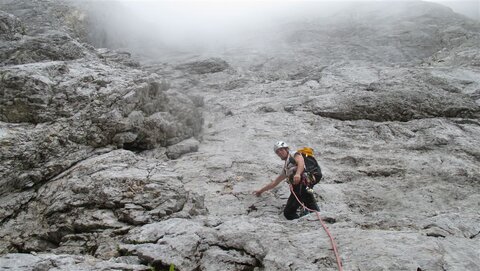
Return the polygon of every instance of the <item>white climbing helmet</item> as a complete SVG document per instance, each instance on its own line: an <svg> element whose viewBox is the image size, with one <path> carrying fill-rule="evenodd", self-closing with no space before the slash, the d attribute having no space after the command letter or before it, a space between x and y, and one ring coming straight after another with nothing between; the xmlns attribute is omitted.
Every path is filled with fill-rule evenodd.
<svg viewBox="0 0 480 271"><path fill-rule="evenodd" d="M289 147L288 144L282 141L277 141L274 145L274 152L277 152L278 149L283 148L287 148Z"/></svg>

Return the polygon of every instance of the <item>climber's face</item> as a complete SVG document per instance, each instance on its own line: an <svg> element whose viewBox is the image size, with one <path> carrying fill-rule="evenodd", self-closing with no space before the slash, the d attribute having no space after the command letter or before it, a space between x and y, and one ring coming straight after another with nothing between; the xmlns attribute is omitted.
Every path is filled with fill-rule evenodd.
<svg viewBox="0 0 480 271"><path fill-rule="evenodd" d="M288 148L281 148L277 150L276 153L282 160L286 160L288 157Z"/></svg>

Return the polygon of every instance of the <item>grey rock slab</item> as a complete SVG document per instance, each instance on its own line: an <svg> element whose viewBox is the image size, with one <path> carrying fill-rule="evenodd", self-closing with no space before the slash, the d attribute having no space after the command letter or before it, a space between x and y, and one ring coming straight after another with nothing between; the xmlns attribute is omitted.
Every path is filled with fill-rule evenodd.
<svg viewBox="0 0 480 271"><path fill-rule="evenodd" d="M225 60L217 58L211 58L209 59L201 60L185 63L178 66L177 65L177 69L184 70L191 73L198 74L204 74L221 72L229 68L229 65Z"/></svg>
<svg viewBox="0 0 480 271"><path fill-rule="evenodd" d="M225 270L225 268L233 270L245 270L254 266L258 266L257 260L253 257L241 251L233 250L225 250L218 247L211 247L205 251L200 262L200 270Z"/></svg>
<svg viewBox="0 0 480 271"><path fill-rule="evenodd" d="M200 144L197 139L191 138L193 139L188 139L174 145L167 147L167 151L166 153L167 157L171 158L172 159L176 159L178 158L182 155L187 153L194 152L198 151L199 145Z"/></svg>
<svg viewBox="0 0 480 271"><path fill-rule="evenodd" d="M192 269L199 264L205 270L217 269L227 266L258 268L286 270L290 268L305 268L311 270L318 268L317 264L304 260L311 257L326 257L325 262L321 265L327 268L333 268L331 254L328 248L328 243L324 235L308 226L311 231L295 231L289 228L294 225L298 227L309 222L302 222L294 223L290 222L277 224L274 219L265 220L236 216L229 219L223 218L218 226L212 228L208 227L209 222L205 223L179 219L174 219L144 226L132 232L127 240L134 245L121 245L121 250L125 253L137 255L151 263L160 261L164 264L174 264L180 268ZM291 254L287 248L297 248L297 253ZM217 261L213 261L214 254L219 257ZM300 241L306 244L297 246Z"/></svg>
<svg viewBox="0 0 480 271"><path fill-rule="evenodd" d="M0 256L0 270L32 270L30 271L39 270L77 270L82 271L105 270L120 270L143 271L150 270L150 267L138 264L117 263L109 261L102 261L90 256L67 255L43 254L38 254L34 255L28 254L8 254Z"/></svg>
<svg viewBox="0 0 480 271"><path fill-rule="evenodd" d="M392 270L409 270L418 268L425 269L440 269L444 268L454 270L474 270L478 268L478 263L475 259L478 255L479 251L477 246L472 240L461 238L441 238L429 237L412 232L365 231L350 232L352 238L345 239L343 236L346 232L342 230L337 232L338 241L340 248L340 252L343 256L345 269L367 269L380 268ZM460 247L467 248L462 252L454 251ZM355 255L355 260L350 256L358 253L358 259Z"/></svg>
<svg viewBox="0 0 480 271"><path fill-rule="evenodd" d="M7 13L3 11L0 11L0 36L2 39L9 40L17 40L21 38L25 33L25 27L17 17L12 14Z"/></svg>
<svg viewBox="0 0 480 271"><path fill-rule="evenodd" d="M168 92L169 86L157 75L124 64L131 57L120 52L99 50L98 55L94 48L77 40L60 27L56 30L51 29L30 32L20 40L9 40L1 45L2 58L7 60L0 69L2 94L0 101L2 108L0 119L2 127L1 147L3 159L9 166L2 170L2 186L5 191L15 191L40 185L80 161L88 157L95 148L113 147L135 150L151 149L157 146L168 146L198 135L201 129L202 121L199 98L174 91ZM56 13L69 12L64 3L48 6L49 1L37 3L38 7ZM35 4L21 2L8 7L14 12L19 7L28 13ZM17 20L33 21L21 12ZM13 15L3 13L2 17L9 22ZM115 56L122 56L122 61L108 60ZM20 148L12 143L18 139ZM16 27L8 23L7 30ZM38 13L35 18L43 17Z"/></svg>
<svg viewBox="0 0 480 271"><path fill-rule="evenodd" d="M119 230L116 234L112 234L110 240L114 241L117 234L122 236L121 229L128 225L140 225L157 221L166 216L182 211L185 204L189 202L189 209L184 212L202 212L201 198L187 195L183 188L176 183L178 179L161 173L160 167L156 161L141 159L131 152L124 150L118 150L96 156L79 163L38 189L36 196L19 208L15 214L6 219L0 230L0 235L9 237L6 241L24 249L41 250L46 246L71 246L74 251L83 247L84 241L72 246L65 242L69 235L84 235L87 240L100 231ZM11 228L17 229L16 233L8 234ZM21 241L17 244L16 238L22 238L28 242ZM46 243L40 243L36 246L36 239ZM157 169L157 173L152 173L153 169Z"/></svg>

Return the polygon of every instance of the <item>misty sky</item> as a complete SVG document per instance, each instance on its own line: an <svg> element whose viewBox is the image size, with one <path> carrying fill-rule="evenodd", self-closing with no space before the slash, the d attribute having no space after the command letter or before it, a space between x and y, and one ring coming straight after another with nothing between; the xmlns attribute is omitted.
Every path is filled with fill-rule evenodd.
<svg viewBox="0 0 480 271"><path fill-rule="evenodd" d="M200 47L209 47L218 45L227 46L241 42L246 37L245 33L251 33L257 31L269 31L289 21L302 20L318 17L336 16L339 11L355 2L393 2L400 1L363 1L359 0L341 1L262 0L258 1L218 0L180 0L175 1L151 0L118 0L116 1L94 1L94 3L101 3L96 9L97 27L104 27L103 34L94 38L97 42L96 46L111 47L114 43L115 47L135 48L148 47L145 43L150 43L154 46L180 47L187 45L194 45ZM433 0L427 2L436 2L449 7L455 11L472 18L480 19L480 0L458 1ZM100 39L108 42L97 43Z"/></svg>
<svg viewBox="0 0 480 271"><path fill-rule="evenodd" d="M259 5L267 3L275 3L280 4L284 3L313 2L356 2L367 2L368 0L337 0L335 1L331 0L178 0L174 2L182 2L190 4L194 2L204 6L217 6L234 5L239 3L243 3L247 6ZM456 12L466 15L472 18L480 19L480 0L428 0L428 2L433 2L440 3L451 8ZM172 0L118 0L125 2L172 2ZM379 1L383 2L396 1L400 1L398 0L369 0L371 1ZM405 1L416 1L414 0L402 0Z"/></svg>
<svg viewBox="0 0 480 271"><path fill-rule="evenodd" d="M429 2L435 2L447 6L451 8L456 12L467 16L468 17L475 19L480 20L480 0L463 1L461 0L456 1L452 0L435 0Z"/></svg>
<svg viewBox="0 0 480 271"><path fill-rule="evenodd" d="M252 0L248 1L230 0L182 0L178 1L146 0L122 0L131 12L139 17L144 21L148 22L165 32L169 32L173 26L191 35L195 35L200 28L203 35L218 34L223 31L236 31L240 26L244 29L257 28L261 23L263 27L280 19L288 20L300 14L304 17L328 15L332 15L339 9L351 2L394 2L393 0L373 1L352 0L348 1L314 0L307 1L295 0ZM456 12L463 14L471 18L480 19L480 0L433 0L427 2L436 2L451 8Z"/></svg>

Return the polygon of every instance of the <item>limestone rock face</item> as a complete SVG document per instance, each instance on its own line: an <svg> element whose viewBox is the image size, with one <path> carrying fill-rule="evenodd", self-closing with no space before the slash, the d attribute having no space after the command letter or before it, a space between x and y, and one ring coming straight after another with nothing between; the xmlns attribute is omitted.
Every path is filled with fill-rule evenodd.
<svg viewBox="0 0 480 271"><path fill-rule="evenodd" d="M479 106L469 93L464 93L462 89L424 69L417 70L384 68L379 76L364 79L356 84L348 85L338 94L333 95L329 93L313 98L309 110L316 115L343 120L369 120L377 122L394 121L404 122L416 119L444 117L449 118L479 118ZM362 75L380 73L380 70L374 67L361 67L357 69L347 69L349 77L360 78ZM345 80L338 73L325 69L325 77L321 81L329 85L336 80ZM403 81L389 79L396 76L401 76ZM339 68L342 74L344 66ZM332 85L335 90L339 86Z"/></svg>
<svg viewBox="0 0 480 271"><path fill-rule="evenodd" d="M181 185L181 176L172 172L165 164L168 160L161 150L154 161L137 157L133 152L169 146L199 135L203 121L200 100L170 88L159 75L140 69L138 63L127 54L106 49L98 50L82 42L65 21L76 10L63 2L47 1L17 1L2 4L10 13L2 11L0 18L1 41L0 52L2 61L0 69L0 135L1 233L0 252L50 251L55 253L90 254L106 260L119 254L114 242L132 226L147 224L171 215L188 216L205 212L201 198L185 191ZM69 264L62 262L65 256L57 258L48 255L28 258L32 265L24 265L27 269L43 262L59 262L60 269L69 268ZM145 270L145 266L131 266L121 263L109 265L99 262L97 269L122 268L130 270ZM7 260L7 266L14 266L22 260Z"/></svg>
<svg viewBox="0 0 480 271"><path fill-rule="evenodd" d="M2 39L9 40L13 40L20 39L22 35L23 35L25 31L25 27L18 18L17 19L14 15L1 11L0 12L0 34L2 38Z"/></svg>
<svg viewBox="0 0 480 271"><path fill-rule="evenodd" d="M56 31L51 31L34 37L27 36L20 40L12 42L6 46L3 44L0 55L2 58L2 65L15 65L29 63L40 62L52 60L56 60L60 61L77 59L85 56L85 49L81 44L74 40L68 35L64 33Z"/></svg>
<svg viewBox="0 0 480 271"><path fill-rule="evenodd" d="M0 50L5 57L0 71L2 95L0 99L2 110L0 117L2 133L2 189L1 193L21 190L32 187L40 182L44 182L81 160L85 159L93 149L111 146L133 150L151 149L155 146L167 146L199 134L202 123L201 113L190 97L170 89L158 75L126 67L124 61L116 61L104 51L97 51L87 45L82 44L64 32L49 31L33 36L25 35L19 40L5 39ZM10 14L1 16L7 18L6 31L15 31L15 24L19 19Z"/></svg>
<svg viewBox="0 0 480 271"><path fill-rule="evenodd" d="M184 154L198 151L198 147L199 143L197 140L193 139L189 139L168 147L167 150L166 154L168 157L172 159L176 159L180 157L180 156Z"/></svg>
<svg viewBox="0 0 480 271"><path fill-rule="evenodd" d="M285 182L258 197L251 193L270 182L280 172L283 162L271 151L274 141L284 140L294 149L311 146L325 176L314 188L321 216L336 242L344 270L478 270L480 254L480 73L479 64L480 24L433 3L413 2L358 4L330 17L293 20L259 34L246 37L247 43L216 52L188 52L142 56L134 47L123 50L97 49L84 42L86 37L109 37L89 27L88 14L67 2L49 0L29 1L3 0L0 29L2 63L0 69L0 270L168 270L172 265L178 270L339 270L329 239L314 213L290 222L283 217L283 209L291 191ZM121 46L109 39L104 44ZM145 52L156 51L146 45Z"/></svg>
<svg viewBox="0 0 480 271"><path fill-rule="evenodd" d="M90 256L81 256L46 254L39 255L21 254L9 254L2 259L2 269L35 270L120 270L143 271L148 271L150 268L139 263L130 263L102 261Z"/></svg>
<svg viewBox="0 0 480 271"><path fill-rule="evenodd" d="M228 63L224 60L217 58L210 58L212 59L200 60L182 64L176 67L179 69L190 73L199 74L203 74L220 72L225 70L229 67Z"/></svg>
<svg viewBox="0 0 480 271"><path fill-rule="evenodd" d="M12 203L9 207L9 213L2 214L2 220L8 220L2 229L2 245L14 244L18 251L43 251L47 249L64 253L97 253L101 258L112 251L103 251L102 248L108 246L110 237L129 230L133 226L151 223L162 219L163 217L184 211L187 216L190 210L184 210L184 206L192 199L179 183L181 183L181 176L168 171L166 163L159 163L150 159L140 159L130 151L116 150L97 155L79 162L32 193L29 201L18 205ZM16 233L9 233L9 229L17 229Z"/></svg>

